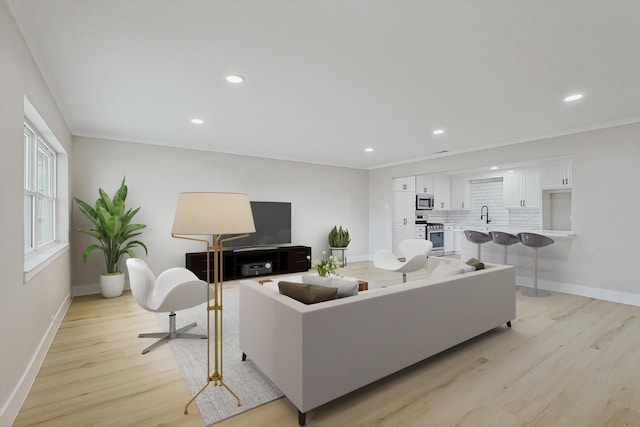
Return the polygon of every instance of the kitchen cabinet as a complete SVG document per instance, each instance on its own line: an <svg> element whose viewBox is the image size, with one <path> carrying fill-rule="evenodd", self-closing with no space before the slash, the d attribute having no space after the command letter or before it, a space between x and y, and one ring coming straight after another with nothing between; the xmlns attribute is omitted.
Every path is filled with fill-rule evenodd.
<svg viewBox="0 0 640 427"><path fill-rule="evenodd" d="M434 210L451 210L451 180L449 176L439 175L433 176L434 182Z"/></svg>
<svg viewBox="0 0 640 427"><path fill-rule="evenodd" d="M542 189L547 189L568 188L572 187L572 162L568 160L562 162L543 165L540 169L540 185Z"/></svg>
<svg viewBox="0 0 640 427"><path fill-rule="evenodd" d="M466 176L455 176L451 178L451 210L469 210L469 182Z"/></svg>
<svg viewBox="0 0 640 427"><path fill-rule="evenodd" d="M415 193L399 192L394 192L393 221L393 225L415 225Z"/></svg>
<svg viewBox="0 0 640 427"><path fill-rule="evenodd" d="M408 177L401 177L393 179L393 185L394 191L399 192L409 192L415 194L416 190L415 183L416 185L416 180L414 176L410 176Z"/></svg>
<svg viewBox="0 0 640 427"><path fill-rule="evenodd" d="M503 178L503 200L505 208L539 208L541 204L541 195L539 179L540 179L540 172L536 169L517 169L519 170L510 171L505 174Z"/></svg>
<svg viewBox="0 0 640 427"><path fill-rule="evenodd" d="M403 240L415 238L415 192L398 191L394 191L393 218L392 217L393 225L392 233L393 251L394 253L398 253L398 243Z"/></svg>
<svg viewBox="0 0 640 427"><path fill-rule="evenodd" d="M457 231L454 231L454 252L458 254L460 254L462 250L462 241L463 231L459 230L455 230Z"/></svg>
<svg viewBox="0 0 640 427"><path fill-rule="evenodd" d="M401 252L399 248L399 242L408 239L414 239L416 231L415 232L416 227L413 225L394 225L393 228L392 241L393 247L392 251L396 256L400 256Z"/></svg>
<svg viewBox="0 0 640 427"><path fill-rule="evenodd" d="M415 179L415 188L417 193L434 194L434 179L433 175L418 175Z"/></svg>
<svg viewBox="0 0 640 427"><path fill-rule="evenodd" d="M455 245L454 236L455 232L450 229L445 228L444 233L444 250L445 254L450 254L455 252Z"/></svg>

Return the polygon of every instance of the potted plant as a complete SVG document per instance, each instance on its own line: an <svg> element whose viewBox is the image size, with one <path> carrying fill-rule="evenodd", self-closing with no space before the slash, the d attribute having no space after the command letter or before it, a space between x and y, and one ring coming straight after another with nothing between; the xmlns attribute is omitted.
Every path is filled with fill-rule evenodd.
<svg viewBox="0 0 640 427"><path fill-rule="evenodd" d="M345 252L351 240L350 238L348 229L344 228L341 226L334 226L329 233L328 238L329 244L333 255L334 252L340 252L340 263L342 267L346 265L346 257Z"/></svg>
<svg viewBox="0 0 640 427"><path fill-rule="evenodd" d="M315 263L312 268L315 269L320 277L326 277L337 274L338 264L336 258L331 255L327 258ZM311 256L307 256L307 260L311 260ZM323 258L326 253L327 252L323 251Z"/></svg>
<svg viewBox="0 0 640 427"><path fill-rule="evenodd" d="M119 262L126 253L132 258L138 255L132 249L137 246L143 248L147 254L147 246L142 241L132 239L141 234L140 230L147 226L143 224L131 224L132 220L140 208L126 210L125 205L128 189L123 178L121 185L112 198L100 187L99 196L95 203L95 208L78 198L74 198L80 210L95 226L91 229L76 229L82 233L91 236L98 240L98 244L91 244L83 251L83 260L86 264L87 259L96 249L103 252L107 272L100 276L101 291L104 297L110 298L120 296L124 288L124 274L119 268Z"/></svg>

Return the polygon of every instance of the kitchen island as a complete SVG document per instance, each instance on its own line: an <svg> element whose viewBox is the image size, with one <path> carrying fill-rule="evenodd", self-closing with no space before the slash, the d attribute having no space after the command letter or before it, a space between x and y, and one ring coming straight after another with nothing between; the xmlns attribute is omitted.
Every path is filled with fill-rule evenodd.
<svg viewBox="0 0 640 427"><path fill-rule="evenodd" d="M572 231L549 230L536 230L529 227L515 227L487 224L476 224L472 225L457 225L452 227L452 231L462 234L460 241L460 256L463 261L477 257L477 245L468 241L463 234L464 229L488 233L492 231L500 231L516 235L522 232L529 232L543 235L555 240L552 245L539 249L538 254L538 287L542 289L572 293L569 285L563 282L566 264L576 237ZM508 258L507 263L516 267L516 281L519 286L533 287L533 266L534 250L518 243L507 247ZM481 248L481 257L483 262L502 264L504 260L504 247L488 241Z"/></svg>

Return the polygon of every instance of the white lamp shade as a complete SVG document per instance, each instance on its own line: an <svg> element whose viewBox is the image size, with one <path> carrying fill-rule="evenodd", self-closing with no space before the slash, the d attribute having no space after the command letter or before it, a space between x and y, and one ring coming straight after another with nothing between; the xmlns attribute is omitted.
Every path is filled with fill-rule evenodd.
<svg viewBox="0 0 640 427"><path fill-rule="evenodd" d="M249 198L247 194L235 193L207 192L189 192L179 194L172 230L172 234L183 235L204 235L227 234L238 234L255 232L255 226Z"/></svg>

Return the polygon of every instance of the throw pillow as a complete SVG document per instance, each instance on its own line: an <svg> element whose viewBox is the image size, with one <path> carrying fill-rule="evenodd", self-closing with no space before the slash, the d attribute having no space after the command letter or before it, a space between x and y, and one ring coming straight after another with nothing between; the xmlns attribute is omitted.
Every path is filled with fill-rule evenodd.
<svg viewBox="0 0 640 427"><path fill-rule="evenodd" d="M434 269L434 270L429 273L428 279L431 280L443 278L462 273L462 270L449 263L445 262L440 262Z"/></svg>
<svg viewBox="0 0 640 427"><path fill-rule="evenodd" d="M334 287L338 289L337 297L339 298L357 295L359 287L357 280L350 280L337 277L322 277L315 275L302 275L302 281L303 283L315 285L319 286Z"/></svg>
<svg viewBox="0 0 640 427"><path fill-rule="evenodd" d="M475 271L475 267L466 264L461 261L457 260L450 260L448 261L441 261L432 272L431 271L428 277L430 279L435 279Z"/></svg>
<svg viewBox="0 0 640 427"><path fill-rule="evenodd" d="M296 283L284 281L280 281L278 284L280 294L282 294L290 297L305 304L312 304L335 299L337 296L338 289L330 287Z"/></svg>
<svg viewBox="0 0 640 427"><path fill-rule="evenodd" d="M483 263L478 260L474 258L472 258L467 261L466 260L466 264L474 267L476 271L477 270L480 270L485 268L485 267L484 263Z"/></svg>

